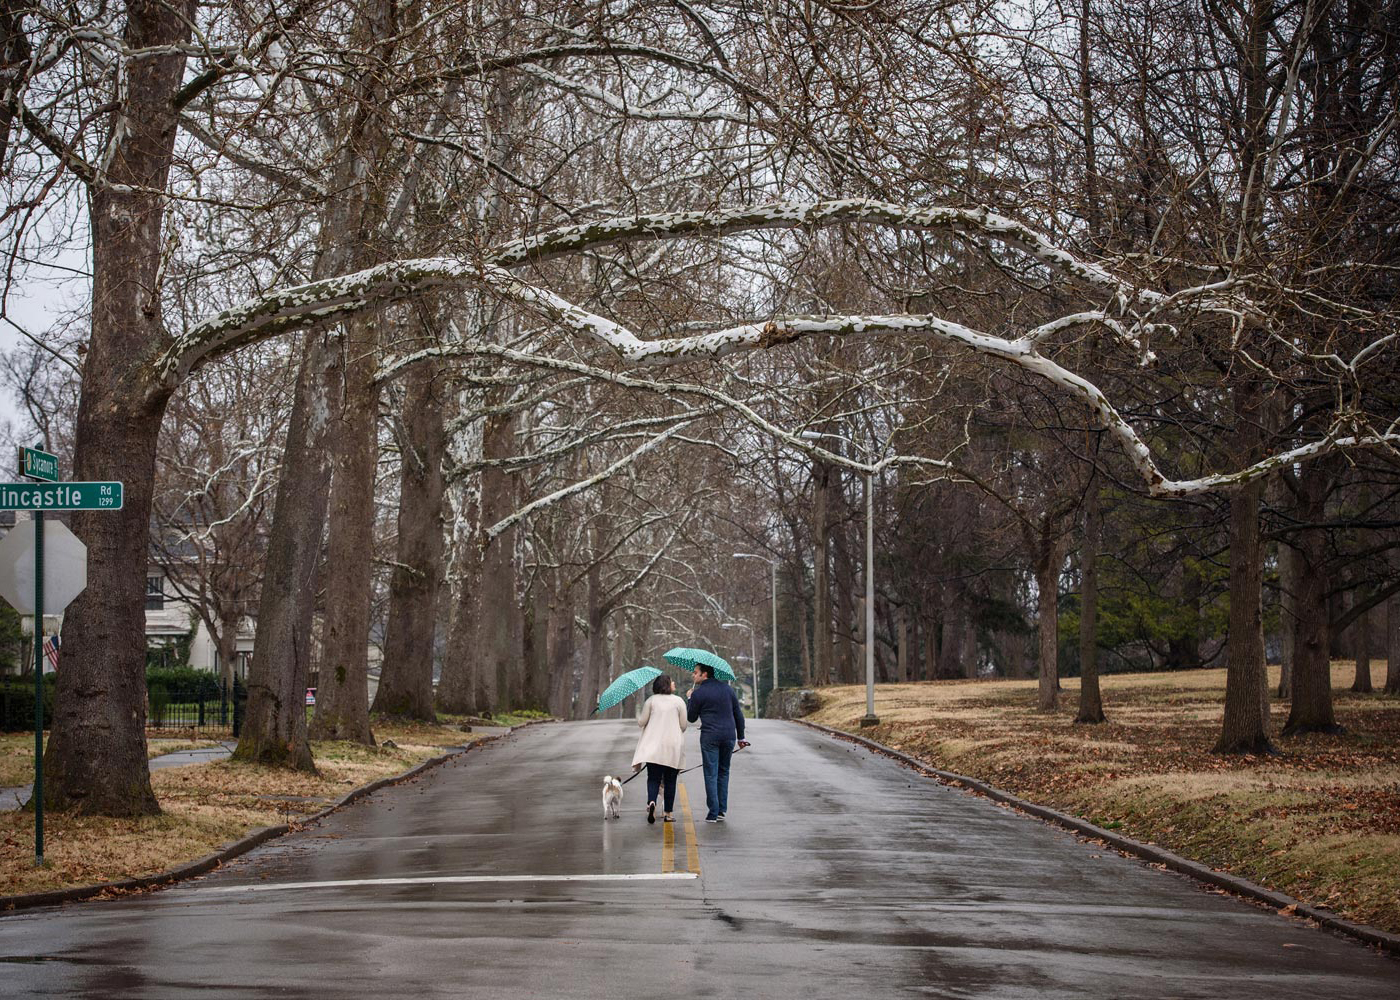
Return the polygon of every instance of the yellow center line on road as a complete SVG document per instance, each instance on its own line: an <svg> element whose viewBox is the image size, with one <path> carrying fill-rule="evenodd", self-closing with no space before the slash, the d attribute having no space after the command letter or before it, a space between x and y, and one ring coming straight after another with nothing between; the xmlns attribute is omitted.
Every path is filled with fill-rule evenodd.
<svg viewBox="0 0 1400 1000"><path fill-rule="evenodd" d="M684 785L678 782L679 804L684 820L686 840L687 871L697 876L701 873L698 852L698 840L687 793Z"/></svg>
<svg viewBox="0 0 1400 1000"><path fill-rule="evenodd" d="M674 873L674 835L675 823L663 823L662 864L661 870L663 874Z"/></svg>

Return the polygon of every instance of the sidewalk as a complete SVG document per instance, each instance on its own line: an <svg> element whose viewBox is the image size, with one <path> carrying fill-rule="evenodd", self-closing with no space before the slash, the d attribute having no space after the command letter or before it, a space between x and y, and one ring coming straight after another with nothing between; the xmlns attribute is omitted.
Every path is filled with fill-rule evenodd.
<svg viewBox="0 0 1400 1000"><path fill-rule="evenodd" d="M149 765L150 771L226 759L231 755L237 743L231 740L219 742L213 746L164 754L150 759ZM32 784L0 789L0 811L12 811L21 808L28 800L32 791Z"/></svg>

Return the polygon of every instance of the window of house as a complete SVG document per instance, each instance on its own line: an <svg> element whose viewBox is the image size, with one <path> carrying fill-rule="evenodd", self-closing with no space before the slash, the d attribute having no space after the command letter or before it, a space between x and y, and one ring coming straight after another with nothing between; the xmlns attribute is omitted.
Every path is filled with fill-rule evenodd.
<svg viewBox="0 0 1400 1000"><path fill-rule="evenodd" d="M164 606L163 577L157 576L147 576L145 610L162 610Z"/></svg>

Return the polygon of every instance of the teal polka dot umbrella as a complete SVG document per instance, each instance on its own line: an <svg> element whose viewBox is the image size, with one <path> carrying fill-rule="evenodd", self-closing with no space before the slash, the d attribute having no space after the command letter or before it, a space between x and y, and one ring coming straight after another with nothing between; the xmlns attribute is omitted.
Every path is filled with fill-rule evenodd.
<svg viewBox="0 0 1400 1000"><path fill-rule="evenodd" d="M664 672L660 669L650 666L644 666L625 673L616 678L601 694L594 712L599 713L615 706L650 683Z"/></svg>
<svg viewBox="0 0 1400 1000"><path fill-rule="evenodd" d="M670 664L693 672L697 664L706 666L712 669L716 678L727 681L735 681L737 677L732 667L723 658L707 650L697 648L677 647L663 654L663 658Z"/></svg>

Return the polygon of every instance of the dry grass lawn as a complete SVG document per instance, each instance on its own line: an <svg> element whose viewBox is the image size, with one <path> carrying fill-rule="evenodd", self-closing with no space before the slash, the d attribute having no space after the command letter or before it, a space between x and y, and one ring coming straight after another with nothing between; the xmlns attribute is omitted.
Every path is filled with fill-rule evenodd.
<svg viewBox="0 0 1400 1000"><path fill-rule="evenodd" d="M33 732L21 733L0 733L0 788L27 786L33 782ZM148 757L154 757L178 751L213 747L219 740L182 736L178 737L148 737Z"/></svg>
<svg viewBox="0 0 1400 1000"><path fill-rule="evenodd" d="M1005 790L1143 840L1391 932L1400 932L1400 698L1349 693L1355 666L1341 661L1332 664L1337 718L1347 731L1341 735L1276 738L1276 757L1220 757L1209 753L1221 725L1224 669L1105 677L1102 682L1107 725L1075 726L1079 681L1066 679L1058 713L1035 713L1035 681L954 681L878 686L876 710L882 725L864 733L935 766L984 780ZM809 720L855 733L865 709L863 686L821 689L822 708ZM1287 717L1287 703L1273 703L1275 734Z"/></svg>
<svg viewBox="0 0 1400 1000"><path fill-rule="evenodd" d="M225 761L155 771L151 779L163 811L162 816L124 820L45 813L45 867L37 870L33 863L33 812L0 812L0 896L97 883L160 872L208 854L258 828L285 823L317 812L359 785L400 773L443 752L443 746L460 746L477 738L454 727L380 722L374 726L377 739L394 741L397 749L330 742L312 744L319 775L293 773ZM32 781L33 734L17 740L7 733L0 743L0 774L12 777L12 786ZM152 741L152 755L209 743L186 740Z"/></svg>
<svg viewBox="0 0 1400 1000"><path fill-rule="evenodd" d="M33 755L34 739L33 732L27 733L0 733L0 788L6 788L27 785L33 781Z"/></svg>

